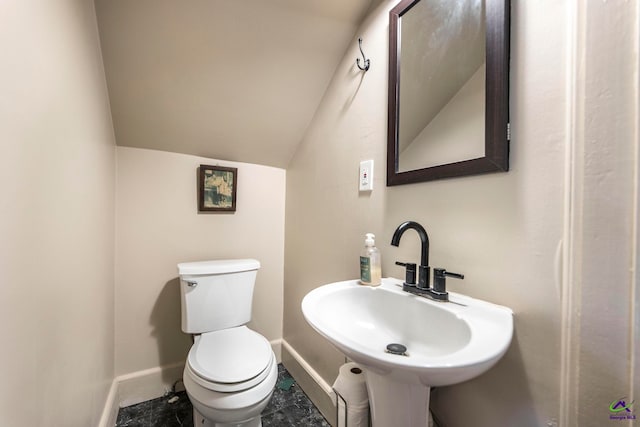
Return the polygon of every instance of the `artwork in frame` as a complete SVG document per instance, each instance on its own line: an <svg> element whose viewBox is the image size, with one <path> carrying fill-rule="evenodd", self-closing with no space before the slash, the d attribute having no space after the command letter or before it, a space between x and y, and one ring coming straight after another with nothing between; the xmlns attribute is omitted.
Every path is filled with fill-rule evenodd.
<svg viewBox="0 0 640 427"><path fill-rule="evenodd" d="M224 167L220 166L200 165L199 169L198 188L198 208L199 212L236 212L237 177L237 168Z"/></svg>

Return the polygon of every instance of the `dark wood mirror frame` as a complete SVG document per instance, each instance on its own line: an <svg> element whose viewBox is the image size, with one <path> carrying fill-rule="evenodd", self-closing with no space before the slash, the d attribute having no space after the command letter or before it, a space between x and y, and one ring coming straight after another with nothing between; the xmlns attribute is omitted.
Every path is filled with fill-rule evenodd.
<svg viewBox="0 0 640 427"><path fill-rule="evenodd" d="M509 171L509 66L510 0L485 0L486 38L485 126L485 157L478 158L402 172L398 172L398 139L400 72L399 19L417 3L424 0L403 0L390 11L389 26L389 73L387 167L387 186L391 186L439 179L503 171Z"/></svg>

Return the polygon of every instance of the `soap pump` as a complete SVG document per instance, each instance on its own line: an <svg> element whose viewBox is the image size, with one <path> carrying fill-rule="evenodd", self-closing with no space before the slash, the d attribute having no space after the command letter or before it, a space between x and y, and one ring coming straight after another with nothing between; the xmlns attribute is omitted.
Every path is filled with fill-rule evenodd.
<svg viewBox="0 0 640 427"><path fill-rule="evenodd" d="M381 257L380 252L376 246L375 248L375 235L371 233L366 233L365 245L360 257L360 283L364 285L373 286L379 286L381 283Z"/></svg>

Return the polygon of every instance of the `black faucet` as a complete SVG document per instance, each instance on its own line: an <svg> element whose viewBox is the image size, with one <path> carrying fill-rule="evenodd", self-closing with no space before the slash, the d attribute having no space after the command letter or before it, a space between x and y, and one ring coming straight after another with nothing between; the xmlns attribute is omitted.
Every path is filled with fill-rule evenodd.
<svg viewBox="0 0 640 427"><path fill-rule="evenodd" d="M398 226L392 237L391 244L397 247L404 232L409 229L413 229L417 231L421 241L421 255L418 279L418 285L415 284L415 264L395 262L395 263L406 267L406 279L403 285L403 290L415 294L426 296L432 299L445 302L449 300L446 288L446 276L460 279L464 279L464 275L450 272L439 268L434 269L434 285L432 289L430 285L429 248L429 239L426 230L419 223L412 221L406 221Z"/></svg>
<svg viewBox="0 0 640 427"><path fill-rule="evenodd" d="M421 240L421 255L419 268L418 281L417 287L421 289L428 289L430 285L429 248L429 239L426 230L419 223L412 221L406 221L398 226L392 237L391 245L395 246L399 246L400 240L404 232L410 229L416 230ZM410 282L408 285L412 285Z"/></svg>

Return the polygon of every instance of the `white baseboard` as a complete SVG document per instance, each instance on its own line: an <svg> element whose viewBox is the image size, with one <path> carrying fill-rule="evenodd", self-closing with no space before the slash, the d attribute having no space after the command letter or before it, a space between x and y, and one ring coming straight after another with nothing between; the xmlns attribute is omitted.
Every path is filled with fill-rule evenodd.
<svg viewBox="0 0 640 427"><path fill-rule="evenodd" d="M173 385L176 381L181 380L184 368L184 362L179 362L174 364L152 368L120 376L115 379L118 381L118 402L120 407L124 407L161 397L171 390Z"/></svg>
<svg viewBox="0 0 640 427"><path fill-rule="evenodd" d="M282 362L287 369L314 404L326 419L334 426L336 418L336 397L331 385L326 382L318 373L284 338L282 341Z"/></svg>
<svg viewBox="0 0 640 427"><path fill-rule="evenodd" d="M182 374L184 367L184 362L180 362L175 364L153 368L119 376L114 378L108 394L98 426L101 427L112 427L116 425L117 417L119 408L128 406L157 398L165 395L167 391L171 390L174 383L182 378Z"/></svg>
<svg viewBox="0 0 640 427"><path fill-rule="evenodd" d="M116 425L117 417L119 406L117 403L118 383L116 379L114 379L111 384L111 385L103 410L101 417L99 421L98 427L112 427Z"/></svg>
<svg viewBox="0 0 640 427"><path fill-rule="evenodd" d="M282 345L284 348L306 372L323 391L328 395L335 397L332 386L327 383L311 366L287 341L283 339L282 341Z"/></svg>

